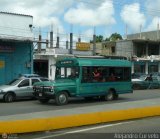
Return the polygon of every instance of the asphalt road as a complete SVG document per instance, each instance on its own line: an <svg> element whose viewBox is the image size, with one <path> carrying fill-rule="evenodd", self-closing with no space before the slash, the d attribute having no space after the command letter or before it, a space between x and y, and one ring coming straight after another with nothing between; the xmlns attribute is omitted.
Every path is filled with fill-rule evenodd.
<svg viewBox="0 0 160 139"><path fill-rule="evenodd" d="M121 103L131 101L144 100L149 99L153 99L159 97L160 97L160 90L158 89L154 89L156 90L137 90L132 94L126 94L120 95L119 99L114 101L103 101L97 100L87 101L82 98L80 99L72 99L69 103L68 105L60 106L56 106L54 102L55 101L51 101L47 104L41 104L39 101L35 100L24 100L18 101L11 103L5 103L1 101L0 104L0 116L12 115L17 114L22 114L35 112L39 112L53 110L64 109L69 109L79 107L83 107L96 105L100 105L108 103L108 104L117 103Z"/></svg>
<svg viewBox="0 0 160 139"><path fill-rule="evenodd" d="M160 117L150 117L152 118L147 118L136 120L127 121L110 123L106 124L102 124L89 126L78 127L76 128L71 128L62 130L54 131L49 131L37 133L28 134L24 134L18 135L19 134L13 135L17 137L17 139L89 139L87 138L96 139L160 139Z"/></svg>

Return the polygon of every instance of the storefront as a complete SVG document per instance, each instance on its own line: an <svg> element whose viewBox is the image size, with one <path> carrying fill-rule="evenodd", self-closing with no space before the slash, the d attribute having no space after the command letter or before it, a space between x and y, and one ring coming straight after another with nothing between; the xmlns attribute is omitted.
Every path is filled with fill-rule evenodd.
<svg viewBox="0 0 160 139"><path fill-rule="evenodd" d="M149 62L148 67L148 72L151 73L158 72L158 67L160 62L158 62L154 61L156 62Z"/></svg>
<svg viewBox="0 0 160 139"><path fill-rule="evenodd" d="M0 19L4 19L0 22L0 69L0 85L5 84L16 78L18 78L20 74L28 74L32 73L33 69L32 64L33 66L33 30L32 32L33 24L33 17L30 15L26 15L14 13L4 12L0 12Z"/></svg>
<svg viewBox="0 0 160 139"><path fill-rule="evenodd" d="M139 62L134 62L134 73L145 73L145 62L143 61L137 61Z"/></svg>
<svg viewBox="0 0 160 139"><path fill-rule="evenodd" d="M145 61L134 61L132 65L133 70L132 73L143 73L148 74L153 73L160 72L160 61L151 61L147 60Z"/></svg>
<svg viewBox="0 0 160 139"><path fill-rule="evenodd" d="M33 59L33 50L32 44L34 44L30 41L18 41L5 39L1 39L0 42L0 84L5 84L9 82L15 78L19 77L21 73L22 74L27 73L29 74L32 73L33 69L32 67Z"/></svg>

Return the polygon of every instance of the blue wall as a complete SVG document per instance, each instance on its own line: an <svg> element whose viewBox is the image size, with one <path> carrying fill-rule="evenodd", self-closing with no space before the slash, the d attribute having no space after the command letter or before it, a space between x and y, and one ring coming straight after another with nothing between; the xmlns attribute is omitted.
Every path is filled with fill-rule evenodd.
<svg viewBox="0 0 160 139"><path fill-rule="evenodd" d="M19 77L20 74L29 73L27 74L33 73L33 52L32 48L33 43L29 41L20 42L18 41L11 42L9 41L0 41L0 46L3 46L3 48L0 48L0 61L5 63L3 67L2 66L1 64L0 69L0 84L5 84L9 82L13 79ZM9 52L2 50L1 49L6 49L4 48L8 46L10 47L8 48L12 48L12 51Z"/></svg>

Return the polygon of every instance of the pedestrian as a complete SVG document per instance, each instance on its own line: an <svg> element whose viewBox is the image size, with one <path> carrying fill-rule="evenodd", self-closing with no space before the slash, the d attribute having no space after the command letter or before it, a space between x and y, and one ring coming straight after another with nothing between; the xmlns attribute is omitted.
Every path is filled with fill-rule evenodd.
<svg viewBox="0 0 160 139"><path fill-rule="evenodd" d="M153 80L152 75L151 73L150 76L148 78L149 84L148 89L150 89L152 85Z"/></svg>

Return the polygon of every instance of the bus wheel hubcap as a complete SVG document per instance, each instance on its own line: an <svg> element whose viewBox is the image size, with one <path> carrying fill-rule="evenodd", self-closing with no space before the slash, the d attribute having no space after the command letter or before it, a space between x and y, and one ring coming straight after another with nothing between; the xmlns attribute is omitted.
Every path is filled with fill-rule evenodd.
<svg viewBox="0 0 160 139"><path fill-rule="evenodd" d="M113 100L114 96L112 91L111 91L107 94L106 99L109 100Z"/></svg>
<svg viewBox="0 0 160 139"><path fill-rule="evenodd" d="M59 100L61 104L65 103L66 101L66 96L63 94L62 93L59 97Z"/></svg>

